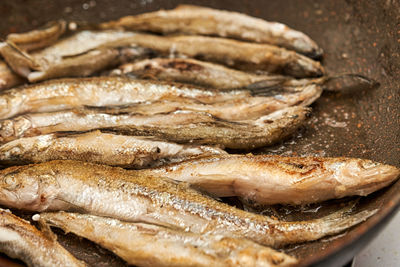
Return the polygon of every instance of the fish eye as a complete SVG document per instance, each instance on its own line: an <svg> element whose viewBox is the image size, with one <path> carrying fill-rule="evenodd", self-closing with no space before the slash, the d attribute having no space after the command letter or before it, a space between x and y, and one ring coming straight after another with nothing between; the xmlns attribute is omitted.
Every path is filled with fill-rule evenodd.
<svg viewBox="0 0 400 267"><path fill-rule="evenodd" d="M13 175L9 175L4 178L4 189L10 190L14 190L18 188L19 186L18 180Z"/></svg>

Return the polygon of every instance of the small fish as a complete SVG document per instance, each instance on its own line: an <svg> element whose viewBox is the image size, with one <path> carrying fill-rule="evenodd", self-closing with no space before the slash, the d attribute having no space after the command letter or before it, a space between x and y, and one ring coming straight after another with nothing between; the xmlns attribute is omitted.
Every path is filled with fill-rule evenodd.
<svg viewBox="0 0 400 267"><path fill-rule="evenodd" d="M131 16L122 17L118 20L99 24L102 29L117 28L122 28L132 30L142 30L167 34L181 33L227 37L262 43L266 43L284 47L315 58L321 57L323 52L313 40L303 33L292 29L283 24L275 22L269 22L262 19L249 16L241 13L214 9L205 7L190 5L181 5L171 10L163 10Z"/></svg>
<svg viewBox="0 0 400 267"><path fill-rule="evenodd" d="M241 266L291 266L297 263L296 259L283 253L242 238L237 238L218 235L201 235L183 231L179 231L151 224L122 222L116 219L108 218L85 214L59 212L55 213L40 213L40 219L49 225L61 228L66 232L71 232L77 235L88 239L112 251L130 264L138 266Z"/></svg>
<svg viewBox="0 0 400 267"><path fill-rule="evenodd" d="M31 31L23 33L13 33L9 34L6 38L7 40L12 42L20 48L25 51L30 51L40 49L48 46L52 44L58 40L61 35L65 32L67 23L63 20L59 20L57 21L53 21L48 23L39 29L35 29Z"/></svg>
<svg viewBox="0 0 400 267"><path fill-rule="evenodd" d="M73 49L69 48L74 44L75 39L63 45L56 45L48 47L36 53L30 54L26 53L10 42L0 50L3 56L12 69L32 82L39 81L41 76L34 72L52 72L51 68L55 66L63 70L64 59L73 56L81 55L97 49L126 49L133 47L140 51L135 53L136 57L143 58L152 54L164 56L198 58L245 70L255 71L259 70L274 73L285 74L300 78L305 77L318 77L324 75L324 70L320 63L295 52L267 44L250 43L221 38L201 36L165 36L128 32L111 32L108 37L115 37L113 41L107 38L96 40L87 40L88 45ZM52 73L52 78L61 77L68 74L68 69ZM89 32L88 36L97 36L93 33ZM127 57L123 52L121 58ZM93 56L93 61L97 58Z"/></svg>
<svg viewBox="0 0 400 267"><path fill-rule="evenodd" d="M226 235L232 237L246 238L263 245L277 247L287 244L304 242L318 239L325 236L336 234L367 219L377 211L364 210L354 214L349 214L349 207L321 218L307 221L291 222L280 221L264 216L244 211L217 201L192 189L185 183L178 183L166 178L138 175L133 171L125 170L120 168L73 161L52 161L33 165L16 166L0 170L0 204L12 208L41 212L46 211L61 211L78 210L83 213L114 218L122 221L147 223L204 235Z"/></svg>
<svg viewBox="0 0 400 267"><path fill-rule="evenodd" d="M133 36L118 40L114 43L109 43L104 46L111 47L122 47L135 45L155 51L155 54L172 57L188 57L218 63L241 70L254 71L264 71L279 74L284 74L298 78L311 77L318 77L324 75L324 70L320 63L298 53L268 44L251 43L222 38L202 36L162 36L138 33Z"/></svg>
<svg viewBox="0 0 400 267"><path fill-rule="evenodd" d="M258 75L228 68L218 64L187 58L152 58L125 64L120 66L119 68L123 74L130 75L140 78L154 79L177 82L187 83L220 90L227 90L245 88L254 83L264 81L265 85L271 87L279 84L288 79L288 77L276 75Z"/></svg>
<svg viewBox="0 0 400 267"><path fill-rule="evenodd" d="M76 78L52 80L36 84L29 85L25 87L13 89L0 93L0 119L8 118L25 113L32 112L42 112L57 111L86 106L112 106L132 104L149 101L166 100L173 100L185 98L195 99L203 103L212 103L241 98L246 98L258 93L245 90L237 90L225 92L215 91L179 84L158 82L154 81L136 80L124 77L93 77L89 78Z"/></svg>
<svg viewBox="0 0 400 267"><path fill-rule="evenodd" d="M148 170L139 171L148 175L156 175L190 183L213 195L220 197L233 196L239 196L251 203L264 205L279 204L293 204L298 205L318 202L336 198L358 195L365 196L382 188L389 185L399 177L400 170L396 167L375 162L369 160L346 158L289 157L262 155L217 155L196 159L192 159L179 163Z"/></svg>
<svg viewBox="0 0 400 267"><path fill-rule="evenodd" d="M9 210L0 209L0 251L13 258L18 258L25 262L29 266L38 267L69 266L88 266L83 262L78 260L59 244L55 239L38 230L28 222L14 215Z"/></svg>
<svg viewBox="0 0 400 267"><path fill-rule="evenodd" d="M69 159L130 168L142 168L148 166L155 166L165 164L169 162L177 162L193 156L201 156L217 154L227 154L223 150L215 147L194 145L185 145L162 141L153 137L137 136L129 136L119 135L97 131L78 134L50 134L18 139L0 146L0 163L3 165L13 165L31 163L39 163L54 160Z"/></svg>
<svg viewBox="0 0 400 267"><path fill-rule="evenodd" d="M46 113L33 113L6 120L0 121L0 142L8 142L23 137L27 137L59 132L72 132L87 131L95 129L102 129L123 134L136 136L140 135L153 136L177 143L213 144L223 147L238 149L250 149L270 145L285 138L297 130L305 121L311 109L296 106L280 110L254 120L237 122L219 119L207 113L180 110L172 112L149 115L144 115L132 113L124 113L120 114L113 112L102 111L98 109L87 109Z"/></svg>

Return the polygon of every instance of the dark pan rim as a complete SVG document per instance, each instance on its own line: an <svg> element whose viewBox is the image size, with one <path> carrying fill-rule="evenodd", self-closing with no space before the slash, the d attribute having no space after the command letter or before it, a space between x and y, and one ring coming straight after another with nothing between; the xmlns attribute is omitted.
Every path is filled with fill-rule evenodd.
<svg viewBox="0 0 400 267"><path fill-rule="evenodd" d="M363 243L361 248L369 244L373 239L384 227L396 213L400 208L400 196L399 192L400 184L400 178L399 180L385 189L388 191L395 191L390 193L394 195L388 200L385 201L376 214L371 217L366 221L357 226L352 230L347 233L344 237L332 242L328 247L318 253L319 254L312 255L308 258L300 261L299 266L307 266L318 265L339 253L349 248L359 241ZM365 238L369 234L373 235L370 241L364 242L361 239Z"/></svg>

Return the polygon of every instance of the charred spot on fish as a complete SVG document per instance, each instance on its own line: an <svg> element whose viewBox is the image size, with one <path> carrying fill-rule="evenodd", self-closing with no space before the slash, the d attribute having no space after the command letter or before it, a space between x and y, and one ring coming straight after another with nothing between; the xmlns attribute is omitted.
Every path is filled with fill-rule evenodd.
<svg viewBox="0 0 400 267"><path fill-rule="evenodd" d="M265 120L264 121L265 124L270 124L274 123L274 121L269 119L267 119Z"/></svg>
<svg viewBox="0 0 400 267"><path fill-rule="evenodd" d="M170 68L178 70L182 72L187 71L199 71L203 69L203 67L197 64L195 64L183 61L184 60L176 60L174 61L169 62L163 65L164 68Z"/></svg>
<svg viewBox="0 0 400 267"><path fill-rule="evenodd" d="M46 202L47 198L46 199L45 195L41 194L40 197L40 202L42 203Z"/></svg>
<svg viewBox="0 0 400 267"><path fill-rule="evenodd" d="M161 153L161 150L157 145L156 149L156 153Z"/></svg>

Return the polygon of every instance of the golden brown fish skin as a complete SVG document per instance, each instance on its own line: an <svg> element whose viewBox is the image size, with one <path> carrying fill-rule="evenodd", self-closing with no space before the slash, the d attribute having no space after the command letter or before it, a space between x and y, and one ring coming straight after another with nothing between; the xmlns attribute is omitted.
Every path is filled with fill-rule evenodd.
<svg viewBox="0 0 400 267"><path fill-rule="evenodd" d="M97 131L78 134L50 134L18 139L0 146L0 163L3 165L15 165L31 163L39 163L54 160L59 160L68 159L129 168L143 168L149 166L157 166L173 162L177 162L191 157L218 154L227 154L221 149L209 146L183 145L159 140L153 137L129 136L119 135Z"/></svg>
<svg viewBox="0 0 400 267"><path fill-rule="evenodd" d="M322 90L321 84L308 83L293 85L294 81L288 81L282 86L276 86L276 88L266 88L268 89L258 88L253 90L261 96L238 97L237 99L231 99L217 103L205 104L195 99L185 98L170 100L162 100L117 107L99 107L98 110L105 111L109 114L120 114L124 113L150 115L172 112L179 110L185 110L199 112L205 112L223 120L240 121L256 119L260 117L282 109L294 106L308 106L321 96Z"/></svg>
<svg viewBox="0 0 400 267"><path fill-rule="evenodd" d="M26 82L26 80L11 70L4 61L0 60L0 91L6 89L14 87L22 84Z"/></svg>
<svg viewBox="0 0 400 267"><path fill-rule="evenodd" d="M26 51L30 51L46 47L58 40L61 35L65 32L66 28L66 22L63 20L59 20L57 21L53 21L48 23L41 28L32 30L28 32L22 33L12 33L7 36L7 40L12 42L22 49Z"/></svg>
<svg viewBox="0 0 400 267"><path fill-rule="evenodd" d="M29 54L25 53L18 44L7 41L7 45L0 50L3 56L12 69L20 75L27 78L31 82L35 82L51 78L68 77L77 77L88 76L98 71L108 67L123 63L125 58L132 60L138 57L146 56L146 50L139 48L131 48L119 49L119 47L114 47L102 48L102 46L108 42L114 42L122 38L134 35L134 33L130 32L117 31L105 31L101 32L93 31L81 31L71 36L61 40L50 46ZM136 50L136 52L129 52L129 50Z"/></svg>
<svg viewBox="0 0 400 267"><path fill-rule="evenodd" d="M120 27L131 30L143 30L168 34L177 33L208 35L233 38L262 43L267 43L287 48L312 57L318 57L322 56L322 49L304 33L294 30L283 24L275 22L270 22L243 14L236 12L220 10L205 7L190 5L180 5L176 8L171 10L163 10L131 16L122 17L118 20L99 24L103 29L116 28Z"/></svg>
<svg viewBox="0 0 400 267"><path fill-rule="evenodd" d="M11 167L0 171L0 204L12 208L35 211L58 211L79 210L89 214L110 217L129 222L142 222L165 226L200 234L228 235L234 237L247 238L260 244L276 247L287 244L315 240L324 236L338 233L365 220L376 212L366 210L353 215L347 215L348 210L337 212L322 218L308 221L292 222L285 222L271 219L264 216L247 212L217 201L192 189L185 183L178 183L166 178L139 175L135 172L119 168L73 161L53 161L39 164Z"/></svg>
<svg viewBox="0 0 400 267"><path fill-rule="evenodd" d="M261 155L218 155L189 160L179 163L151 169L140 171L149 175L156 175L190 183L213 195L220 197L233 196L239 196L251 203L264 205L283 204L292 204L296 205L312 203L338 198L356 195L364 196L376 191L390 184L400 176L400 170L393 166L382 164L368 160L347 158L288 157Z"/></svg>
<svg viewBox="0 0 400 267"><path fill-rule="evenodd" d="M245 88L250 85L262 81L271 86L280 84L288 78L284 76L274 75L258 75L228 68L218 64L187 58L152 58L125 64L119 67L123 74L133 75L140 78L154 79L192 84L220 90L229 90L241 88Z"/></svg>
<svg viewBox="0 0 400 267"><path fill-rule="evenodd" d="M218 63L241 70L256 71L266 71L271 73L284 74L298 78L311 77L318 77L324 75L324 70L320 63L295 52L271 45L265 44L251 43L222 38L202 36L161 36L137 33L131 37L128 37L106 45L112 47L122 47L134 44L152 50L163 55L182 56Z"/></svg>
<svg viewBox="0 0 400 267"><path fill-rule="evenodd" d="M0 93L0 119L9 118L21 114L31 112L45 112L63 110L86 106L111 106L132 104L149 101L166 100L174 100L184 98L195 99L204 103L213 103L243 97L250 97L252 92L244 90L238 90L226 92L213 91L182 84L130 79L125 77L94 77L86 78L57 79L10 90Z"/></svg>
<svg viewBox="0 0 400 267"><path fill-rule="evenodd" d="M296 259L288 255L260 245L246 239L212 235L202 235L170 229L160 226L141 223L128 223L114 219L85 214L58 212L56 213L40 213L40 219L49 225L61 228L66 232L71 232L77 235L88 239L112 251L130 264L138 266L241 266L291 266L297 263Z"/></svg>
<svg viewBox="0 0 400 267"><path fill-rule="evenodd" d="M29 73L33 70L37 70L41 69L41 65L33 58L26 52L21 49L16 45L10 41L6 41L3 45L0 46L0 53L3 57L5 61L12 70L17 74L23 77L27 77Z"/></svg>
<svg viewBox="0 0 400 267"><path fill-rule="evenodd" d="M283 139L292 134L304 123L310 111L309 108L295 106L280 110L254 120L237 122L222 120L205 113L181 110L153 115L140 115L129 113L117 114L91 109L45 113L28 114L11 119L0 121L0 142L5 143L20 138L58 132L75 132L99 129L129 135L142 136L155 136L170 141L180 143L207 144L213 144L223 147L238 149L251 149L272 144Z"/></svg>
<svg viewBox="0 0 400 267"><path fill-rule="evenodd" d="M49 67L42 71L37 71L29 73L28 78L30 82L36 82L55 78L64 77L84 77L92 75L92 74L109 67L119 64L120 54L118 49L96 49L80 55L70 57L63 59L62 64L55 64Z"/></svg>
<svg viewBox="0 0 400 267"><path fill-rule="evenodd" d="M22 260L29 266L39 267L68 266L88 266L83 262L78 260L65 249L55 240L38 230L28 222L14 215L9 210L0 209L0 251L13 258L17 258Z"/></svg>

